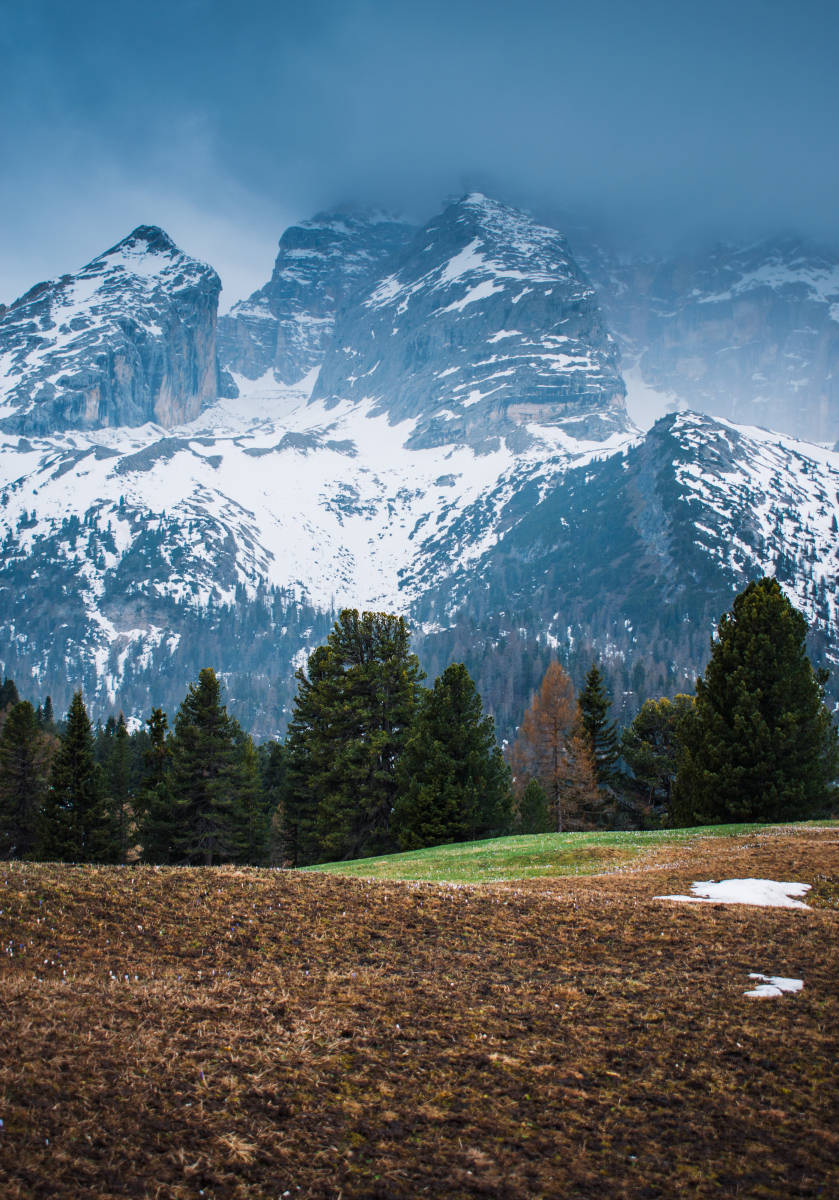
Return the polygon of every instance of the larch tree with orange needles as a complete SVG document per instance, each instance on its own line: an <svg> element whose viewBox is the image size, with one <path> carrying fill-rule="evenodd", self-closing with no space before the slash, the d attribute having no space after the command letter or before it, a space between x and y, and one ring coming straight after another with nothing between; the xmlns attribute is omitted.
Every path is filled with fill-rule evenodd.
<svg viewBox="0 0 839 1200"><path fill-rule="evenodd" d="M555 660L549 666L541 684L523 718L510 758L516 796L520 796L531 779L537 779L547 797L554 827L560 833L569 822L577 826L589 824L591 815L599 806L595 769L590 750L583 735L578 704L571 679L559 663Z"/></svg>

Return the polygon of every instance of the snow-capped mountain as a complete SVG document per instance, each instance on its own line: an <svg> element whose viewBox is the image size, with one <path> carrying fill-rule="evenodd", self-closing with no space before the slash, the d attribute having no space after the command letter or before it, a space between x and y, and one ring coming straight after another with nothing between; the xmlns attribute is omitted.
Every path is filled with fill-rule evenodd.
<svg viewBox="0 0 839 1200"><path fill-rule="evenodd" d="M616 343L605 327L594 290L561 236L508 206L471 194L419 230L376 218L321 216L284 235L272 280L224 322L221 344L236 388L176 392L171 405L130 406L119 397L87 413L73 407L71 382L100 364L103 376L124 348L127 329L160 339L160 362L178 362L183 335L170 312L184 312L188 259L159 231L139 231L78 274L52 284L44 319L27 344L17 301L0 324L0 354L21 369L5 380L9 424L0 430L0 669L63 706L79 684L100 714L118 705L140 717L155 703L173 709L200 668L211 663L225 676L233 710L258 734L282 730L294 690L293 669L328 632L334 610L347 604L408 614L430 674L454 657L465 659L503 733L510 733L552 651L605 655L619 707L689 682L705 662L712 624L749 577L775 572L814 624L814 649L831 662L839 657L836 540L839 503L839 453L691 413L668 418L644 436L626 419ZM208 268L192 265L208 310L195 329L214 329L217 281ZM78 327L59 315L84 278L90 300ZM56 400L40 392L48 360Z"/></svg>
<svg viewBox="0 0 839 1200"><path fill-rule="evenodd" d="M342 210L320 215L284 231L270 281L219 319L219 357L232 371L250 381L269 375L271 381L292 386L320 367L333 338L336 319L351 296L381 276L392 257L405 247L415 228L383 213Z"/></svg>
<svg viewBox="0 0 839 1200"><path fill-rule="evenodd" d="M164 426L189 419L217 397L216 318L220 281L214 270L182 253L161 229L144 225L75 274L37 285L0 313L0 428L10 433L49 434L60 430L139 425L151 419Z"/></svg>
<svg viewBox="0 0 839 1200"><path fill-rule="evenodd" d="M313 396L328 403L372 401L374 413L387 413L391 420L415 419L414 446L496 443L499 436L523 431L529 423L562 425L569 433L600 441L627 427L616 344L604 327L593 287L577 266L562 235L481 194L469 194L424 225L390 273L345 311L320 371Z"/></svg>
<svg viewBox="0 0 839 1200"><path fill-rule="evenodd" d="M814 441L833 444L839 439L839 255L788 236L765 240L747 247L718 246L708 253L666 259L623 262L588 246L582 256L597 285L608 323L620 339L630 412L642 420L685 407L745 423L772 428Z"/></svg>

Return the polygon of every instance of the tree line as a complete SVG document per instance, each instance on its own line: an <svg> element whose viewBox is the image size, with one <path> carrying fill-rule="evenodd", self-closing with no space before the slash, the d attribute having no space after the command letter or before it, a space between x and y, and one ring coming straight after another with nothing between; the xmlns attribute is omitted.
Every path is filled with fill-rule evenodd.
<svg viewBox="0 0 839 1200"><path fill-rule="evenodd" d="M610 716L611 703L598 662L592 664L579 697L560 662L551 662L505 754L465 665L452 662L427 689L405 620L388 614L342 610L327 639L295 674L297 689L286 739L257 746L222 704L221 683L211 668L204 668L178 708L172 728L162 708L154 709L143 727L130 733L122 714L93 729L80 692L74 695L64 722L57 724L49 698L35 709L8 679L0 687L0 857L201 865L229 862L294 866L507 834L601 828L699 824L735 820L791 820L827 813L836 804L837 732L824 700L825 671L814 671L805 651L806 623L772 578L750 584L720 621L705 676L698 679L695 694L648 700L621 733Z"/></svg>

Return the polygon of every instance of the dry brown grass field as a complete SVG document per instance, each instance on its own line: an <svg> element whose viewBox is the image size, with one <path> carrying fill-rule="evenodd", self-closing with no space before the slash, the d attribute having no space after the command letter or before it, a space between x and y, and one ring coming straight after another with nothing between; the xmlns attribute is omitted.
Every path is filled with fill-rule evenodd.
<svg viewBox="0 0 839 1200"><path fill-rule="evenodd" d="M656 846L624 863L612 853L596 875L463 887L254 870L0 866L0 1193L4 1197L316 1198L459 1197L545 1198L838 1197L839 828L804 828ZM692 881L744 876L811 883L812 911L668 902L653 896L688 890ZM747 998L751 971L803 979L803 991L770 999Z"/></svg>

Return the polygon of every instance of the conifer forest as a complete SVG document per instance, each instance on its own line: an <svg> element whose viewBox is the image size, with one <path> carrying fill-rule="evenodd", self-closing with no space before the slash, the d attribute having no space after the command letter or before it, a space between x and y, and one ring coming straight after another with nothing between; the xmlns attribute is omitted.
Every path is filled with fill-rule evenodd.
<svg viewBox="0 0 839 1200"><path fill-rule="evenodd" d="M829 814L837 806L838 732L824 699L825 671L813 668L805 650L806 622L771 578L751 582L720 621L705 673L693 693L647 698L631 722L618 730L602 668L593 661L579 693L559 660L551 661L519 722L516 738L502 748L466 666L450 662L428 687L403 617L343 609L328 636L295 674L296 691L287 737L257 743L227 711L221 682L212 667L203 668L172 716L155 706L143 724L130 731L121 713L93 726L80 691L74 693L66 715L58 717L48 696L34 705L8 677L0 689L0 857L69 862L298 866L518 833L596 829L636 829L742 821L784 821Z"/></svg>

